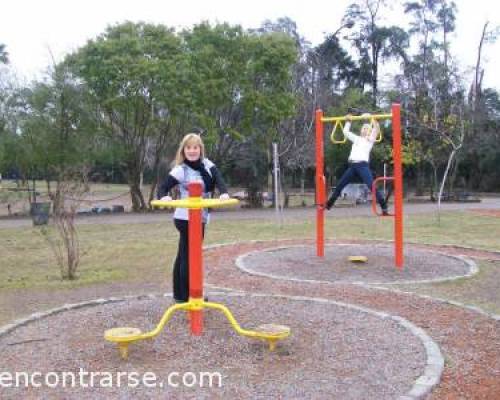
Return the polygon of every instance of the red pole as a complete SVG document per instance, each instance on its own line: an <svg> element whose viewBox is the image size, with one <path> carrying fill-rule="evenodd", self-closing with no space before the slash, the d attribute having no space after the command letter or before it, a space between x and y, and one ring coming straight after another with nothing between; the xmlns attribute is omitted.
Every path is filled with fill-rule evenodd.
<svg viewBox="0 0 500 400"><path fill-rule="evenodd" d="M400 104L393 103L392 108L393 143L394 181L394 206L395 210L394 213L395 217L394 222L395 254L395 264L397 268L402 269L404 261L403 256L403 185L402 162L401 128L400 109Z"/></svg>
<svg viewBox="0 0 500 400"><path fill-rule="evenodd" d="M323 113L321 109L317 109L315 116L316 138L316 237L317 257L324 257L324 206L326 202L325 183L324 170L323 123L322 119Z"/></svg>
<svg viewBox="0 0 500 400"><path fill-rule="evenodd" d="M190 299L203 299L203 271L202 248L202 209L189 209L188 235L189 251L188 267L189 269L189 295ZM194 311L190 311L191 331L192 335L201 335L203 328L203 317L201 309ZM201 182L192 182L188 184L189 197L202 197L202 186Z"/></svg>

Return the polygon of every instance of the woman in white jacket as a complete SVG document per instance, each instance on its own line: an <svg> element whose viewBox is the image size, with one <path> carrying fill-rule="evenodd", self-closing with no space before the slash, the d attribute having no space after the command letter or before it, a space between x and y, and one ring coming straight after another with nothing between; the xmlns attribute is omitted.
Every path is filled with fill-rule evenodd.
<svg viewBox="0 0 500 400"><path fill-rule="evenodd" d="M200 136L191 132L183 138L176 154L175 166L164 181L159 186L157 196L159 200L171 201L172 199L169 193L172 188L178 185L180 189L181 199L189 197L188 184L193 181L201 181L203 188L203 197L209 197L216 186L219 191L221 200L229 199L226 186L219 171L213 162L205 157L204 145ZM175 302L187 302L189 298L189 267L188 263L189 251L189 214L187 208L176 208L174 215L174 224L179 233L179 244L173 272L173 294ZM209 213L207 209L203 209L203 227L202 232L204 236L205 225L209 222Z"/></svg>
<svg viewBox="0 0 500 400"><path fill-rule="evenodd" d="M345 117L347 121L344 128L343 133L352 143L351 151L348 160L349 166L340 179L335 189L332 193L326 204L326 209L330 210L346 185L348 185L357 174L371 191L373 179L369 164L369 160L370 154L380 129L379 123L375 120L373 124L364 124L359 135L354 134L350 130L352 118L350 114ZM382 215L388 215L387 206L386 202L382 194L377 189L376 194L377 200L382 210ZM369 114L362 115L369 117Z"/></svg>

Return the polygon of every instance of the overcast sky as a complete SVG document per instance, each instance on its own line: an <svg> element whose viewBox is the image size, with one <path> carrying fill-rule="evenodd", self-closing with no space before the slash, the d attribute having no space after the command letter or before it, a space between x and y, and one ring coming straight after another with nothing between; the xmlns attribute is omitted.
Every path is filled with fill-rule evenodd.
<svg viewBox="0 0 500 400"><path fill-rule="evenodd" d="M294 20L301 35L315 45L322 41L325 34L333 32L340 26L340 21L350 0L283 1L261 0L242 1L232 0L183 0L177 1L157 0L9 0L2 3L0 10L0 43L6 44L11 64L20 78L29 80L38 76L51 64L49 48L58 62L66 54L84 44L87 40L103 32L106 26L127 20L160 23L179 29L190 26L203 20L240 24L245 28L256 28L266 19L274 20L286 16ZM460 60L463 71L471 71L477 55L477 47L484 22L489 20L491 26L500 25L500 0L455 0L458 7L457 27L452 52ZM500 40L496 44L485 46L484 59L486 69L485 84L500 90ZM396 24L404 27L405 19L398 5L384 13L388 24Z"/></svg>

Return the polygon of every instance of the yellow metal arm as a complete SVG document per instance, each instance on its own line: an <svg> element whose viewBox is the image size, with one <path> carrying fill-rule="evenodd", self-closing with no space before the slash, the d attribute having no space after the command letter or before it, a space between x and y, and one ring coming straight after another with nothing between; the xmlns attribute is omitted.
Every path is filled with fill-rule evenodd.
<svg viewBox="0 0 500 400"><path fill-rule="evenodd" d="M222 200L218 199L204 199L200 197L191 197L187 199L166 201L160 200L155 200L151 201L151 206L154 208L185 208L190 209L213 208L217 208L235 205L239 203L239 200L235 199Z"/></svg>
<svg viewBox="0 0 500 400"><path fill-rule="evenodd" d="M352 121L373 120L390 119L392 118L392 114L388 113L390 114L372 114L364 116L353 116L349 117L349 118L345 116L333 117L325 117L321 118L322 123L323 122L335 122L339 121L340 122L347 121L348 119Z"/></svg>
<svg viewBox="0 0 500 400"><path fill-rule="evenodd" d="M339 126L343 134L343 128L342 121L348 120L346 117L333 117L331 118L325 118L321 119L328 122L335 121L334 127L330 136L330 138L333 144L343 144L347 142L347 138L344 133L342 140L336 138L335 135L337 129ZM387 118L387 116L392 119L392 114L379 114L381 115L359 116L349 118L349 120L367 120L369 119L372 127L372 129L377 119ZM382 131L379 125L378 129L378 133L374 143L380 143L383 138Z"/></svg>
<svg viewBox="0 0 500 400"><path fill-rule="evenodd" d="M290 328L286 326L270 324L258 327L257 330L249 330L241 327L227 307L219 303L205 302L202 298L198 299L190 298L189 302L173 305L168 308L155 328L148 332L143 333L140 329L134 328L115 328L107 330L104 336L106 340L116 343L123 359L128 358L128 346L132 343L140 340L151 339L158 335L164 328L175 312L180 310L187 311L198 311L208 307L222 312L226 317L235 331L240 335L267 341L271 351L275 349L277 341L287 338L290 334Z"/></svg>

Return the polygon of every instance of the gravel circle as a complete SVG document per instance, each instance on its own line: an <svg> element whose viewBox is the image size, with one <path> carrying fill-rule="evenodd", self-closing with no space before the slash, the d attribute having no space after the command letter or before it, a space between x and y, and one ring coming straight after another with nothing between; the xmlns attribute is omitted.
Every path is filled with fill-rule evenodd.
<svg viewBox="0 0 500 400"><path fill-rule="evenodd" d="M187 318L183 312L175 314L164 330L153 341L142 341L131 345L129 359L121 360L115 345L103 340L103 331L116 326L140 327L144 331L151 329L158 323L164 311L172 302L171 297L134 299L67 311L45 317L15 329L0 338L0 352L2 356L2 371L51 372L78 372L81 368L86 371L111 373L126 372L153 372L164 388L150 388L140 385L135 388L120 387L30 388L0 388L0 398L91 398L96 399L207 398L285 398L316 399L327 398L360 399L370 393L371 398L390 399L404 396L411 392L429 369L429 347L407 320L327 300L230 293L210 294L210 300L226 304L242 327L249 328L272 322L291 326L292 336L278 344L276 352L269 352L266 344L237 335L231 328L223 315L214 311L206 311L204 335L192 338L187 328ZM220 373L222 386L206 387L171 387L168 378L172 372L197 376L203 372Z"/></svg>
<svg viewBox="0 0 500 400"><path fill-rule="evenodd" d="M392 284L434 282L461 278L475 274L478 269L473 261L459 256L452 256L415 248L405 249L404 260L404 266L401 270L394 266L394 251L392 246L372 244L367 245L355 244L331 244L325 246L325 256L321 258L316 256L316 247L306 245L290 245L254 251L239 256L236 261L236 265L242 270L248 273L278 279L293 280L316 283ZM361 255L368 257L366 262L350 262L348 256Z"/></svg>

